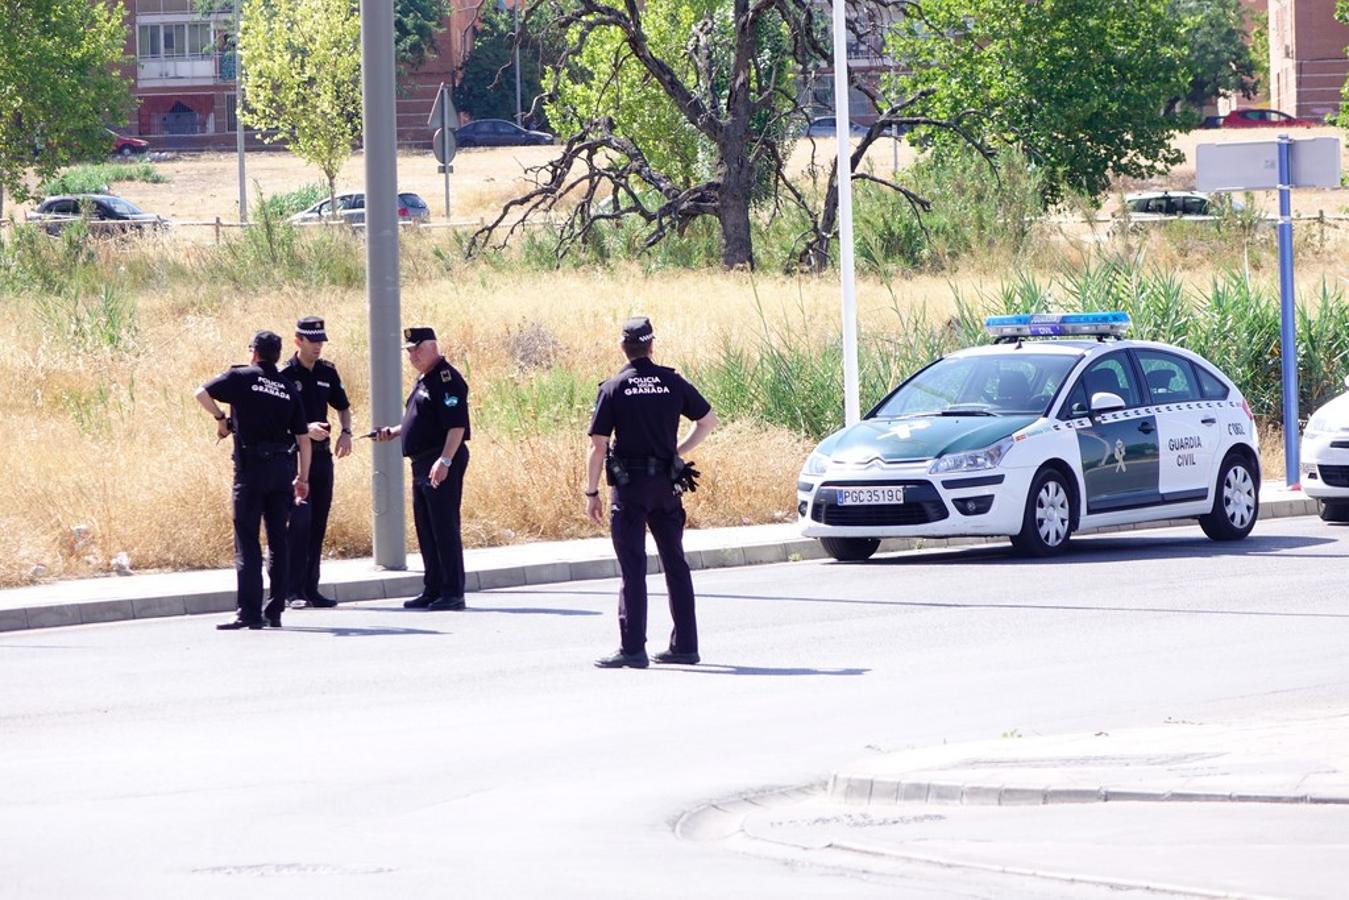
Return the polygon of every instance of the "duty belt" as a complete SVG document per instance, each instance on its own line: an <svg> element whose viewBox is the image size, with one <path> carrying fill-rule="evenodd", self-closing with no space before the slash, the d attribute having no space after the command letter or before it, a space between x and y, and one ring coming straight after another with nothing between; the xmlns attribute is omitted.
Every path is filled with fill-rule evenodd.
<svg viewBox="0 0 1349 900"><path fill-rule="evenodd" d="M269 458L294 454L296 448L294 444L285 444L277 442L257 442L241 446L242 453L263 458Z"/></svg>
<svg viewBox="0 0 1349 900"><path fill-rule="evenodd" d="M616 461L630 472L638 473L643 472L650 477L659 474L668 473L671 462L670 458L646 457L614 457Z"/></svg>

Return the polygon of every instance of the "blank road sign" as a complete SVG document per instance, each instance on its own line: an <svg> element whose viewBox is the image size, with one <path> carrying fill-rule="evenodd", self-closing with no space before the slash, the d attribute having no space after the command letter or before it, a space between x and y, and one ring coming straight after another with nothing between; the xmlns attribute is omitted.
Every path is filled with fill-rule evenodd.
<svg viewBox="0 0 1349 900"><path fill-rule="evenodd" d="M1199 144L1196 155L1196 189L1203 191L1219 191L1273 189L1278 187L1278 141L1263 141ZM1319 137L1292 141L1290 148L1292 187L1340 187L1340 142L1338 137Z"/></svg>

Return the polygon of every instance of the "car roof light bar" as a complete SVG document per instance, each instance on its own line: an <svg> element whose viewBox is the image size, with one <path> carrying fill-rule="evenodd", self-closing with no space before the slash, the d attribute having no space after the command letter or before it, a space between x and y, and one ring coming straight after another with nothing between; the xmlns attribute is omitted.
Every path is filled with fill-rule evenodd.
<svg viewBox="0 0 1349 900"><path fill-rule="evenodd" d="M1012 339L1028 337L1063 337L1072 336L1121 337L1128 332L1131 322L1128 314L1122 311L1111 312L1027 314L993 316L985 318L985 329L990 336L999 339Z"/></svg>

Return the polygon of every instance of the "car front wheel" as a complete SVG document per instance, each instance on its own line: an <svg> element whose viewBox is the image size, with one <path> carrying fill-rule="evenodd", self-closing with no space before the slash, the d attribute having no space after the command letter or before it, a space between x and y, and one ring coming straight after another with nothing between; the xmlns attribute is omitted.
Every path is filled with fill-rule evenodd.
<svg viewBox="0 0 1349 900"><path fill-rule="evenodd" d="M1217 541L1232 541L1244 539L1251 531L1258 517L1259 502L1258 484L1245 459L1236 455L1229 455L1224 461L1218 477L1212 511L1199 519L1201 527L1208 537Z"/></svg>
<svg viewBox="0 0 1349 900"><path fill-rule="evenodd" d="M1021 531L1012 537L1012 543L1021 552L1031 556L1044 557L1058 554L1066 548L1072 532L1071 495L1063 475L1056 469L1049 468L1041 471L1034 480L1028 493Z"/></svg>
<svg viewBox="0 0 1349 900"><path fill-rule="evenodd" d="M1321 501L1319 514L1322 521L1337 523L1349 522L1349 501Z"/></svg>
<svg viewBox="0 0 1349 900"><path fill-rule="evenodd" d="M879 539L859 538L820 538L821 543L827 554L836 560L844 562L858 562L867 560L877 551L880 543Z"/></svg>

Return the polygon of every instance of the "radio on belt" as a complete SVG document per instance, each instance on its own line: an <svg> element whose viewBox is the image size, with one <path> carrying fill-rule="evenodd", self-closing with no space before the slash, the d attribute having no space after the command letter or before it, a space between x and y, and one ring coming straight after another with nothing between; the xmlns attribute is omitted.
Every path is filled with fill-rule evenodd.
<svg viewBox="0 0 1349 900"><path fill-rule="evenodd" d="M987 317L984 322L987 333L998 340L1032 337L1066 337L1070 336L1123 337L1132 325L1128 314L1122 311L1109 312L1077 313L1019 314Z"/></svg>

